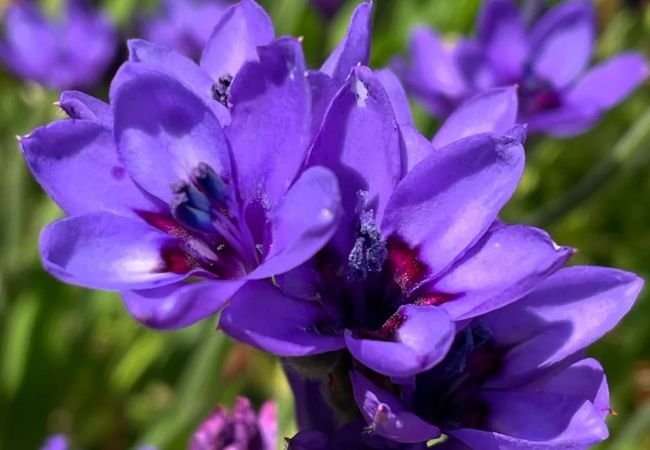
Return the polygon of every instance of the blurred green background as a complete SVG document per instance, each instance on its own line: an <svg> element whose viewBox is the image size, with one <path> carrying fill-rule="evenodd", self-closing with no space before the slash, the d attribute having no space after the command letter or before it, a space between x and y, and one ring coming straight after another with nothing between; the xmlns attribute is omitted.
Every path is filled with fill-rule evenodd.
<svg viewBox="0 0 650 450"><path fill-rule="evenodd" d="M85 449L124 449L146 443L165 449L184 449L190 433L218 402L229 406L237 394L249 395L256 404L268 399L279 401L281 433L289 436L294 430L291 396L279 366L272 358L233 342L216 332L214 319L179 332L161 333L140 327L126 313L116 295L62 285L43 272L36 251L39 229L62 214L30 177L13 136L29 132L33 127L64 116L52 105L58 94L0 73L0 450L37 449L49 433L68 432L76 445ZM517 194L504 213L505 220L545 226L558 242L580 249L572 263L608 265L650 276L650 110L650 87L647 83L586 135L566 140L533 137L528 140L528 168ZM599 450L650 450L650 290L645 291L626 321L591 350L608 371L616 415L610 418L612 437ZM480 0L376 0L372 60L374 68L387 64L392 54L404 51L410 27L419 22L434 25L450 38L471 31ZM268 0L265 4L273 18L279 34L303 35L308 62L315 68L343 34L355 1L348 1L334 18L327 20L303 0ZM638 49L650 56L650 7L643 1L598 0L600 31L597 60L626 49ZM123 29L137 7L152 5L128 0L110 0L104 4ZM431 137L438 125L416 106L416 120L421 130ZM57 0L47 2L55 12Z"/></svg>

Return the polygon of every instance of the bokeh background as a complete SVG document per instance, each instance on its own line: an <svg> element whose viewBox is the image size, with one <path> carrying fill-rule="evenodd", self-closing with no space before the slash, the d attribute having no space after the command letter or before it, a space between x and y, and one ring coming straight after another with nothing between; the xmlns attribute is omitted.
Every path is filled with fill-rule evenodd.
<svg viewBox="0 0 650 450"><path fill-rule="evenodd" d="M75 288L57 282L42 270L36 248L40 228L62 214L30 177L13 136L29 132L33 127L64 116L52 103L59 94L16 78L0 67L0 450L37 449L49 433L68 433L77 448L119 450L145 443L172 450L185 448L191 432L218 402L229 406L238 394L248 395L257 405L270 398L278 401L281 434L292 435L294 428L291 394L275 359L235 343L216 331L214 319L178 332L160 333L143 328L130 318L116 295ZM517 194L504 213L504 219L546 227L558 242L580 249L571 263L612 265L650 277L650 88L647 83L587 134L572 139L530 138L527 145L528 167ZM650 289L645 290L632 312L616 330L590 350L602 362L608 372L616 415L610 418L612 437L599 450L650 450ZM421 22L435 26L449 38L472 31L480 0L376 0L372 60L374 68L386 65L392 55L404 51L411 26ZM356 1L348 0L334 16L328 19L305 0L269 0L263 3L273 18L278 34L303 35L306 55L311 67L317 67L343 34ZM597 60L627 49L638 49L650 56L650 4L643 1L601 0L597 3L600 29ZM107 0L99 5L107 9L122 31L122 40L133 35L132 19L140 10L156 8L155 1ZM415 105L417 125L430 137L439 125ZM56 15L59 1L47 0L46 9ZM91 93L105 98L106 86ZM9 2L0 0L0 14Z"/></svg>

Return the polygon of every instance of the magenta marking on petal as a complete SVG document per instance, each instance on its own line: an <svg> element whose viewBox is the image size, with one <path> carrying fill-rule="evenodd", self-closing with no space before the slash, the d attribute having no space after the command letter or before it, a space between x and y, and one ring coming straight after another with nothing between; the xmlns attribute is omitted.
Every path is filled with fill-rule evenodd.
<svg viewBox="0 0 650 450"><path fill-rule="evenodd" d="M438 293L434 294L426 294L419 297L412 303L419 306L438 306L447 302L453 300L458 297L456 295L448 294L441 294Z"/></svg>
<svg viewBox="0 0 650 450"><path fill-rule="evenodd" d="M407 316L402 311L398 311L391 316L390 316L382 326L377 330L360 330L358 333L359 337L364 338L383 341L394 341L397 330L403 325L407 318Z"/></svg>
<svg viewBox="0 0 650 450"><path fill-rule="evenodd" d="M126 171L124 167L118 166L116 166L111 169L111 174L115 179L120 180L124 179L126 175Z"/></svg>
<svg viewBox="0 0 650 450"><path fill-rule="evenodd" d="M396 236L390 236L387 243L388 249L388 262L395 281L404 291L410 291L423 281L428 272L428 268L421 262L417 259L418 250L409 248L406 243Z"/></svg>
<svg viewBox="0 0 650 450"><path fill-rule="evenodd" d="M164 246L161 250L161 257L164 262L164 268L162 268L161 272L168 272L180 274L189 272L193 267L193 266L187 254L180 248L176 246L171 245L169 246Z"/></svg>

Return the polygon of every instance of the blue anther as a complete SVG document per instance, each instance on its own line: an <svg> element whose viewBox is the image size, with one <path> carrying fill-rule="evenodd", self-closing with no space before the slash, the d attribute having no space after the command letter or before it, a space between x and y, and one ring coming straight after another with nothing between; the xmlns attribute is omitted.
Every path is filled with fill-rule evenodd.
<svg viewBox="0 0 650 450"><path fill-rule="evenodd" d="M175 203L186 201L193 208L204 211L208 213L210 212L211 208L210 202L208 198L196 188L183 181L180 181L171 188L176 196Z"/></svg>
<svg viewBox="0 0 650 450"><path fill-rule="evenodd" d="M183 199L174 203L172 206L172 214L177 221L186 227L195 230L206 233L213 233L217 232L212 222L211 216L208 212L193 207L187 199Z"/></svg>
<svg viewBox="0 0 650 450"><path fill-rule="evenodd" d="M228 187L217 173L208 165L204 163L200 163L192 172L193 182L207 197L215 202L220 206L227 207L228 193Z"/></svg>

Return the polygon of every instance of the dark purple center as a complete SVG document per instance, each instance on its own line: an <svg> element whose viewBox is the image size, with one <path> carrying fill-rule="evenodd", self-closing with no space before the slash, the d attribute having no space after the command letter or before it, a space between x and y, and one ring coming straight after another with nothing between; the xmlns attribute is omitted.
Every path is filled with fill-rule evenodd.
<svg viewBox="0 0 650 450"><path fill-rule="evenodd" d="M518 90L520 110L524 115L531 115L542 112L555 109L561 106L562 103L560 94L551 83L532 74L527 74L522 80Z"/></svg>

